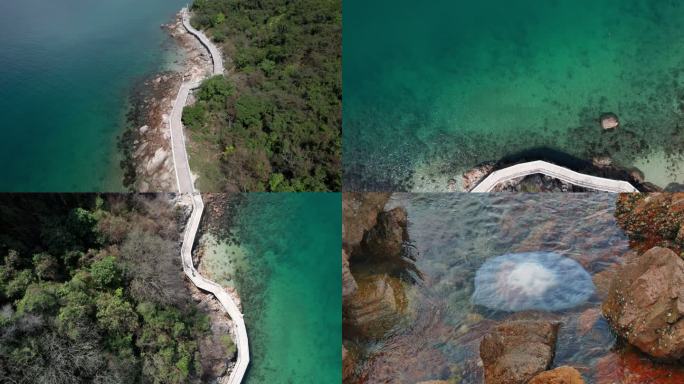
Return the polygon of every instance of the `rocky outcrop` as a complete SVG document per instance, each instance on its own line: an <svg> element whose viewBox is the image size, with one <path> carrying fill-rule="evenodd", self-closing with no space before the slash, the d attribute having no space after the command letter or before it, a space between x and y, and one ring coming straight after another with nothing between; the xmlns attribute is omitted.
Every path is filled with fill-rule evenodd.
<svg viewBox="0 0 684 384"><path fill-rule="evenodd" d="M612 283L608 297L602 307L603 313L615 331L619 335L648 355L662 359L677 360L684 357L684 260L671 250L660 247L654 247L640 256L632 258L618 271Z"/></svg>
<svg viewBox="0 0 684 384"><path fill-rule="evenodd" d="M359 246L363 238L365 232L371 228L376 224L378 215L383 209L390 197L390 193L344 193L342 199L342 211L343 215L342 228L342 235L343 245L350 256Z"/></svg>
<svg viewBox="0 0 684 384"><path fill-rule="evenodd" d="M619 226L623 229L628 236L632 247L643 252L655 246L661 246L669 248L678 253L684 252L684 233L682 229L684 225L684 193L652 193L650 194L626 194L620 195L617 202L615 215Z"/></svg>
<svg viewBox="0 0 684 384"><path fill-rule="evenodd" d="M553 359L559 325L555 322L543 320L521 320L502 323L495 327L489 334L485 335L480 344L480 355L484 368L486 384L525 384L536 375L548 369Z"/></svg>
<svg viewBox="0 0 684 384"><path fill-rule="evenodd" d="M358 280L358 288L348 301L344 309L345 315L343 321L351 336L359 336L365 338L376 339L382 337L387 330L398 320L398 314L402 306L401 296L403 292L399 281L386 275L372 275Z"/></svg>
<svg viewBox="0 0 684 384"><path fill-rule="evenodd" d="M350 270L348 257L346 251L342 249L342 296L345 301L355 292L358 286Z"/></svg>
<svg viewBox="0 0 684 384"><path fill-rule="evenodd" d="M585 383L580 373L574 368L567 366L562 366L552 370L543 372L537 375L526 384L585 384Z"/></svg>
<svg viewBox="0 0 684 384"><path fill-rule="evenodd" d="M367 257L378 259L392 259L400 255L405 241L408 241L407 222L407 211L402 207L398 207L386 212L380 212L377 216L377 223L369 230L365 232L361 244L362 253Z"/></svg>
<svg viewBox="0 0 684 384"><path fill-rule="evenodd" d="M600 117L600 121L601 127L605 130L614 129L618 127L620 123L617 115L613 113L609 112L607 113L603 113Z"/></svg>
<svg viewBox="0 0 684 384"><path fill-rule="evenodd" d="M465 191L469 191L482 181L485 177L489 175L494 169L494 163L484 163L473 168L464 173L462 177L463 188Z"/></svg>

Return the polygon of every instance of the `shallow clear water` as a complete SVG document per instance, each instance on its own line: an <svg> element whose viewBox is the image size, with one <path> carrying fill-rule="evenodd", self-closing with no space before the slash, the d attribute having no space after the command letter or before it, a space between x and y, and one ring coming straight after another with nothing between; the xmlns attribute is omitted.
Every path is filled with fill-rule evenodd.
<svg viewBox="0 0 684 384"><path fill-rule="evenodd" d="M187 0L150 0L143 2L132 0L91 1L81 0L5 0L0 3L0 114L0 161L3 165L3 176L0 180L0 191L116 191L123 190L116 137L123 132L129 93L133 85L143 77L161 69L170 40L159 25L170 21Z"/></svg>
<svg viewBox="0 0 684 384"><path fill-rule="evenodd" d="M345 2L343 71L345 92L343 139L346 189L388 188L421 190L446 189L446 180L483 161L495 161L505 158L546 158L567 164L609 154L620 167L637 167L646 173L646 179L664 187L671 182L684 183L682 107L684 100L684 3L674 0L646 0L506 1L502 0L464 1L439 0L420 4L409 0L364 2L357 0ZM598 122L601 112L615 112L620 118L622 126L616 132L602 132Z"/></svg>
<svg viewBox="0 0 684 384"><path fill-rule="evenodd" d="M245 199L239 206L234 228L242 250L234 253L228 252L225 257L238 257L242 258L233 269L239 272L233 280L241 297L244 315L249 337L251 357L246 383L341 383L341 264L339 255L341 240L341 194L327 193L291 193L268 194L252 193L244 195Z"/></svg>
<svg viewBox="0 0 684 384"><path fill-rule="evenodd" d="M614 217L615 194L395 194L387 207L404 206L408 213L410 239L417 251L416 269L421 277L414 282L404 278L403 285L408 304L402 319L378 342L361 344L365 356L361 371L366 383L382 383L389 379L394 383L414 383L426 380L445 380L458 378L463 383L482 383L478 348L481 338L493 324L513 314L509 311L483 307L473 303L476 273L486 262L504 254L532 252L550 252L575 261L590 274L597 286L605 288L605 282L598 277L600 273L619 264L622 256L629 250L627 237L617 226ZM586 330L581 319L597 315L601 299L599 289L595 293L559 310L550 302L546 313L562 322L553 366L568 364L581 368L588 380L598 360L609 352L615 341L604 319L600 318ZM352 272L356 277L378 272L378 266L352 265ZM553 284L592 284L578 281L559 281L554 279ZM565 299L564 295L553 295L550 300ZM552 271L556 267L546 264Z"/></svg>

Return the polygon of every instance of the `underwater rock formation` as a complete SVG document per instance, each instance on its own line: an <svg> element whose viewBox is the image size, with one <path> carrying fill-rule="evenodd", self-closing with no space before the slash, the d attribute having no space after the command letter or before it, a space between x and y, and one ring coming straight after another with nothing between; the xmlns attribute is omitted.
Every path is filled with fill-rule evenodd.
<svg viewBox="0 0 684 384"><path fill-rule="evenodd" d="M371 275L358 280L358 288L348 301L344 309L343 323L349 332L349 336L359 336L363 338L376 339L382 337L387 330L391 328L398 319L398 314L403 305L402 301L403 290L398 279L383 275Z"/></svg>
<svg viewBox="0 0 684 384"><path fill-rule="evenodd" d="M619 124L619 119L617 115L609 112L610 113L604 113L600 116L600 120L601 126L604 129L614 129L618 127L620 123Z"/></svg>
<svg viewBox="0 0 684 384"><path fill-rule="evenodd" d="M376 259L393 259L401 255L402 249L404 242L408 241L407 222L407 211L402 207L398 207L386 212L380 212L377 216L377 223L369 230L365 232L361 244L362 252L365 256Z"/></svg>
<svg viewBox="0 0 684 384"><path fill-rule="evenodd" d="M684 368L679 365L661 364L653 361L635 350L615 351L599 359L593 377L593 383L598 384L642 384L646 383L653 384L679 384L684 383Z"/></svg>
<svg viewBox="0 0 684 384"><path fill-rule="evenodd" d="M344 193L342 199L342 210L343 214L342 233L343 246L347 251L349 256L353 255L362 240L364 233L376 224L378 215L383 209L390 197L390 193Z"/></svg>
<svg viewBox="0 0 684 384"><path fill-rule="evenodd" d="M482 340L480 346L480 355L484 368L486 384L525 384L536 375L548 369L552 363L559 326L558 323L542 320L523 320L502 323L494 328L492 332L486 335Z"/></svg>
<svg viewBox="0 0 684 384"><path fill-rule="evenodd" d="M580 373L575 368L567 366L562 366L551 370L543 372L537 375L526 384L585 384L585 383Z"/></svg>
<svg viewBox="0 0 684 384"><path fill-rule="evenodd" d="M492 258L486 261L475 274L475 291L472 297L473 303L490 309L514 312L529 310L555 311L574 307L583 303L594 293L595 288L590 275L580 264L573 260L550 252L529 252L508 254Z"/></svg>
<svg viewBox="0 0 684 384"><path fill-rule="evenodd" d="M342 294L343 300L348 299L356 290L358 286L350 270L348 257L346 251L342 249Z"/></svg>
<svg viewBox="0 0 684 384"><path fill-rule="evenodd" d="M631 258L627 262L619 271L612 283L608 297L602 307L603 313L616 333L648 355L662 359L678 360L684 357L684 260L671 250L660 247L655 247L640 256Z"/></svg>

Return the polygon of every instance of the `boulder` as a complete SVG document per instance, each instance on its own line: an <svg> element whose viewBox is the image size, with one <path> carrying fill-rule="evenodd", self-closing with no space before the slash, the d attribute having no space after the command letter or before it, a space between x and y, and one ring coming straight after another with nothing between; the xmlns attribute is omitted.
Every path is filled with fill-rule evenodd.
<svg viewBox="0 0 684 384"><path fill-rule="evenodd" d="M400 282L386 275L371 275L358 280L358 288L350 298L344 308L343 322L352 335L356 335L366 338L376 339L382 337L387 330L393 326L397 319L401 304L397 297L403 293Z"/></svg>
<svg viewBox="0 0 684 384"><path fill-rule="evenodd" d="M613 113L607 112L609 113L604 113L600 116L600 120L601 126L604 130L614 129L618 127L620 123L617 115Z"/></svg>
<svg viewBox="0 0 684 384"><path fill-rule="evenodd" d="M358 286L350 270L349 265L348 257L345 251L346 250L342 250L342 296L344 301L351 296L356 290Z"/></svg>
<svg viewBox="0 0 684 384"><path fill-rule="evenodd" d="M404 242L408 240L407 223L407 211L402 207L398 207L386 212L378 213L376 225L364 234L361 244L362 253L366 256L377 259L392 259L400 255Z"/></svg>
<svg viewBox="0 0 684 384"><path fill-rule="evenodd" d="M535 376L527 384L585 384L585 383L580 373L574 368L567 366L562 366L552 370L543 372Z"/></svg>
<svg viewBox="0 0 684 384"><path fill-rule="evenodd" d="M640 256L630 258L617 272L613 281L607 298L603 304L602 309L604 315L616 333L645 353L653 357L661 359L677 360L684 357L684 260L668 248L654 247Z"/></svg>
<svg viewBox="0 0 684 384"><path fill-rule="evenodd" d="M522 320L506 322L498 325L488 334L484 336L480 344L480 356L483 363L486 384L525 384L536 375L548 369L552 362L554 354L559 325L555 322L544 320Z"/></svg>
<svg viewBox="0 0 684 384"><path fill-rule="evenodd" d="M477 166L474 168L464 173L462 177L463 187L465 191L469 191L482 181L482 180L492 172L494 168L494 164L490 163L486 163Z"/></svg>
<svg viewBox="0 0 684 384"><path fill-rule="evenodd" d="M359 245L362 240L364 233L369 230L376 224L378 214L382 211L390 196L390 193L344 193L342 200L342 212L343 216L342 229L342 236L343 244L351 256Z"/></svg>

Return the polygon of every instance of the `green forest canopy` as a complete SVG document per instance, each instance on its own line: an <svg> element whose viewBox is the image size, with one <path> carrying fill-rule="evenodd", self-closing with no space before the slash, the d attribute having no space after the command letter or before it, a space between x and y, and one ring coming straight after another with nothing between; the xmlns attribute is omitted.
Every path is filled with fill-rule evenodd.
<svg viewBox="0 0 684 384"><path fill-rule="evenodd" d="M208 142L199 144L220 152L222 184L229 191L339 191L341 187L341 4L340 0L261 0L197 0L192 5L194 26L205 30L221 47L233 68L229 77L219 76L206 80L199 90L196 104L185 109L182 120L193 131L202 133L201 137Z"/></svg>
<svg viewBox="0 0 684 384"><path fill-rule="evenodd" d="M212 378L201 357L205 352L229 358L236 349L222 338L220 343L206 343L210 330L208 317L199 311L184 283L178 247L178 216L167 201L157 198L128 195L12 195L0 195L0 297L0 377L12 383L200 383Z"/></svg>

